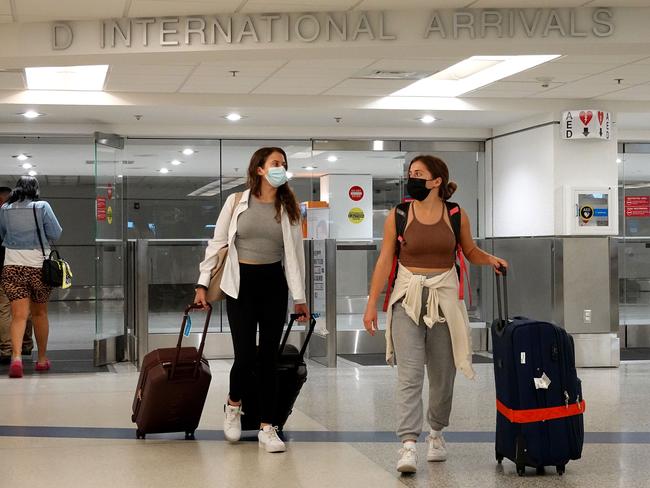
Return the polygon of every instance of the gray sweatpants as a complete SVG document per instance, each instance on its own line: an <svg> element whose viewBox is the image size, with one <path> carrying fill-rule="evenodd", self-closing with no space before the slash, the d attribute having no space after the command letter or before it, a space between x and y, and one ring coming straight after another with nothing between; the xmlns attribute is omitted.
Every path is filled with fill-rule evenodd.
<svg viewBox="0 0 650 488"><path fill-rule="evenodd" d="M417 440L422 431L423 421L423 410L422 395L425 364L429 381L429 401L427 419L431 429L440 430L449 425L449 420L452 404L454 382L456 373L450 334L447 324L434 324L431 328L427 327L421 319L418 326L406 313L400 301L392 306L392 336L395 350L398 373L397 403L398 407L398 425L397 434L402 441ZM428 288L423 293L421 317L425 314L428 295Z"/></svg>

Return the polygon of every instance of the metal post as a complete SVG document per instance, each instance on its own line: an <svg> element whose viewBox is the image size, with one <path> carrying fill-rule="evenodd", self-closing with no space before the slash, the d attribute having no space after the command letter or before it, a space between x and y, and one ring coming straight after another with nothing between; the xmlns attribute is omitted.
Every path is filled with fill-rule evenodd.
<svg viewBox="0 0 650 488"><path fill-rule="evenodd" d="M326 266L326 326L329 333L327 336L327 367L333 368L337 367L337 270L336 266L337 244L336 239L327 239L325 242Z"/></svg>
<svg viewBox="0 0 650 488"><path fill-rule="evenodd" d="M144 357L148 352L148 337L149 329L148 325L149 305L149 280L150 282L149 269L148 241L143 239L136 240L136 268L135 305L136 309L135 316L136 321L135 326L135 330L137 346L137 363L139 368L141 367Z"/></svg>

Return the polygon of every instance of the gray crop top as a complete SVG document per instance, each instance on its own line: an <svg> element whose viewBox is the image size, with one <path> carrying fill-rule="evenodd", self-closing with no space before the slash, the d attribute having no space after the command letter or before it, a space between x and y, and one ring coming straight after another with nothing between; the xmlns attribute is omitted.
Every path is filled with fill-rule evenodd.
<svg viewBox="0 0 650 488"><path fill-rule="evenodd" d="M284 244L281 224L275 219L276 211L274 203L265 203L250 195L248 203L248 209L239 215L237 223L237 231L235 239L235 246L240 260L251 263L262 264L270 264L282 261L284 253Z"/></svg>

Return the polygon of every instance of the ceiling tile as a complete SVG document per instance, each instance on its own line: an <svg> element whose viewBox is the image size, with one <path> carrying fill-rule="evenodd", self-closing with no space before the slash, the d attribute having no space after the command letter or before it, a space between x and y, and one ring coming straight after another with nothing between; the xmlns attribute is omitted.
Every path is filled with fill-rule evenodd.
<svg viewBox="0 0 650 488"><path fill-rule="evenodd" d="M551 89L535 95L539 98L569 98L582 99L593 98L617 91L621 88L612 87L610 84L586 84L579 82L562 85L555 89Z"/></svg>
<svg viewBox="0 0 650 488"><path fill-rule="evenodd" d="M5 90L21 90L25 89L24 79L23 78L22 73L10 72L0 72L0 89Z"/></svg>
<svg viewBox="0 0 650 488"><path fill-rule="evenodd" d="M283 0L279 1L273 0L248 0L241 10L242 13L293 12L339 11L347 10L353 7L359 0Z"/></svg>
<svg viewBox="0 0 650 488"><path fill-rule="evenodd" d="M0 15L0 23L12 23L13 21L13 17L10 15Z"/></svg>
<svg viewBox="0 0 650 488"><path fill-rule="evenodd" d="M647 55L626 55L622 54L612 55L609 54L605 55L566 55L551 62L553 64L558 63L560 64L565 63L584 64L582 63L595 64L611 64L616 66L634 62L647 58Z"/></svg>
<svg viewBox="0 0 650 488"><path fill-rule="evenodd" d="M172 93L177 91L183 84L187 77L187 73L173 74L169 75L150 73L128 74L115 72L112 67L107 80L106 87L107 91L159 92L167 92Z"/></svg>
<svg viewBox="0 0 650 488"><path fill-rule="evenodd" d="M14 2L16 18L20 22L39 22L61 20L61 19L70 20L98 19L107 18L120 18L123 16L126 0L84 0L81 2L78 0L18 0Z"/></svg>
<svg viewBox="0 0 650 488"><path fill-rule="evenodd" d="M645 101L650 100L650 84L642 84L619 91L605 95L601 97L597 97L600 99L613 100L643 100ZM647 115L644 116L647 118Z"/></svg>
<svg viewBox="0 0 650 488"><path fill-rule="evenodd" d="M483 97L488 98L497 97L510 98L527 97L536 94L554 87L558 87L562 85L561 83L551 83L548 88L541 87L541 84L536 82L523 82L501 81L489 85L484 88L479 89L462 96L463 97L472 98Z"/></svg>
<svg viewBox="0 0 650 488"><path fill-rule="evenodd" d="M364 58L366 59L338 59L334 60L330 59L292 60L281 68L275 75L282 77L317 77L321 76L330 77L350 77L362 70L372 63L373 59Z"/></svg>
<svg viewBox="0 0 650 488"><path fill-rule="evenodd" d="M128 17L150 17L181 16L207 14L213 14L234 13L242 2L241 0L214 0L210 1L166 0L133 0L131 7L128 13Z"/></svg>
<svg viewBox="0 0 650 488"><path fill-rule="evenodd" d="M195 76L206 77L232 78L232 71L237 71L237 78L255 77L260 78L265 78L271 75L286 63L286 60L265 60L263 61L257 61L207 62L201 63L194 73Z"/></svg>
<svg viewBox="0 0 650 488"><path fill-rule="evenodd" d="M110 64L109 78L117 75L122 76L136 76L141 75L152 76L174 76L187 77L195 67L194 65L150 65L120 64Z"/></svg>
<svg viewBox="0 0 650 488"><path fill-rule="evenodd" d="M463 58L422 58L410 59L406 58L402 59L380 59L364 69L368 70L404 71L435 72L447 68L461 61Z"/></svg>
<svg viewBox="0 0 650 488"><path fill-rule="evenodd" d="M547 63L537 67L523 72L507 78L508 81L537 81L537 78L550 78L556 82L571 82L612 69L615 66L610 64L574 63Z"/></svg>
<svg viewBox="0 0 650 488"><path fill-rule="evenodd" d="M258 94L299 95L318 95L331 88L341 82L341 78L301 78L291 79L274 77L261 84L253 93Z"/></svg>
<svg viewBox="0 0 650 488"><path fill-rule="evenodd" d="M265 77L220 78L200 76L193 75L179 91L185 93L237 94L248 94L264 81Z"/></svg>
<svg viewBox="0 0 650 488"><path fill-rule="evenodd" d="M348 79L324 93L327 95L362 96L387 96L413 83L411 80L376 80L354 79Z"/></svg>

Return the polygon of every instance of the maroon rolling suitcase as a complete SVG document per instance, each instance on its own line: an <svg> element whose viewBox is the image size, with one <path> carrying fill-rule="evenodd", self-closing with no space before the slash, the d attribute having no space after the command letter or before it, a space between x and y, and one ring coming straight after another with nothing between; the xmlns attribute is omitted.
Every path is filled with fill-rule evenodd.
<svg viewBox="0 0 650 488"><path fill-rule="evenodd" d="M183 337L190 311L201 307L191 304L185 311L176 348L167 348L154 350L145 356L142 366L134 400L132 420L137 426L136 438L144 439L147 434L159 433L184 432L186 439L194 439L194 433L199 423L211 380L211 374L209 364L203 356L203 352L212 310L208 310L200 345L198 350L194 347L181 347Z"/></svg>

